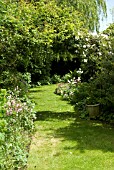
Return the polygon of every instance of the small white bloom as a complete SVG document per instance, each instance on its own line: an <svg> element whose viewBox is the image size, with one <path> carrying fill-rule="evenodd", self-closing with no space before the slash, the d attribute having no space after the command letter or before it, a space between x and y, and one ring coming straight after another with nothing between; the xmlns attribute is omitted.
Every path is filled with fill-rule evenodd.
<svg viewBox="0 0 114 170"><path fill-rule="evenodd" d="M75 35L75 40L79 40L79 39L78 35L77 38Z"/></svg>
<svg viewBox="0 0 114 170"><path fill-rule="evenodd" d="M88 40L88 38L84 38L86 39L87 42Z"/></svg>
<svg viewBox="0 0 114 170"><path fill-rule="evenodd" d="M87 59L84 59L84 62L87 63Z"/></svg>
<svg viewBox="0 0 114 170"><path fill-rule="evenodd" d="M96 45L94 44L91 46L94 47Z"/></svg>
<svg viewBox="0 0 114 170"><path fill-rule="evenodd" d="M101 54L103 53L99 52L99 56L103 55Z"/></svg>
<svg viewBox="0 0 114 170"><path fill-rule="evenodd" d="M81 79L82 78L78 77L78 81L81 81Z"/></svg>
<svg viewBox="0 0 114 170"><path fill-rule="evenodd" d="M70 80L68 80L68 83L70 83Z"/></svg>
<svg viewBox="0 0 114 170"><path fill-rule="evenodd" d="M83 45L83 48L86 48L86 45Z"/></svg>
<svg viewBox="0 0 114 170"><path fill-rule="evenodd" d="M101 34L101 36L107 39L108 39L108 35L104 34Z"/></svg>
<svg viewBox="0 0 114 170"><path fill-rule="evenodd" d="M79 68L79 70L76 72L80 74L84 72L81 70L81 68Z"/></svg>
<svg viewBox="0 0 114 170"><path fill-rule="evenodd" d="M78 33L79 37L81 34L79 31Z"/></svg>
<svg viewBox="0 0 114 170"><path fill-rule="evenodd" d="M106 44L102 44L104 48L106 45Z"/></svg>

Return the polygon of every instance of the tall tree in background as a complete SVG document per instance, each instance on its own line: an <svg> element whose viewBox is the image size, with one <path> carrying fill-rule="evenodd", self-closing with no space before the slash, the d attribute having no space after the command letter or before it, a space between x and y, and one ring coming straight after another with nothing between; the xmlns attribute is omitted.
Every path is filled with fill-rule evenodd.
<svg viewBox="0 0 114 170"><path fill-rule="evenodd" d="M99 21L101 14L103 19L105 17L107 16L107 13L106 0L84 0L86 1L82 0L53 0L56 2L58 6L67 7L71 7L75 10L79 12L82 16L81 20L82 22L86 20L85 27L85 28L89 28L90 31L96 31L94 30L98 31L99 29ZM42 1L46 4L51 1L54 1L52 0L48 1L48 0L31 0L33 3L33 1L38 2L42 2Z"/></svg>
<svg viewBox="0 0 114 170"><path fill-rule="evenodd" d="M99 14L101 13L106 17L106 5L105 0L85 0L87 1L79 0L75 0L73 1L67 0L10 0L1 0L0 3L0 56L0 74L4 73L9 79L10 75L19 71L22 72L28 72L33 73L34 71L38 73L37 77L42 75L44 71L47 76L47 68L51 69L49 64L53 59L58 57L58 53L64 58L68 56L69 57L71 53L68 53L68 43L72 44L73 38L78 37L79 34L83 34L85 32L94 31L94 30L98 31L99 25ZM17 76L12 76L12 83L13 79ZM2 79L5 80L4 76ZM9 71L11 72L9 75Z"/></svg>

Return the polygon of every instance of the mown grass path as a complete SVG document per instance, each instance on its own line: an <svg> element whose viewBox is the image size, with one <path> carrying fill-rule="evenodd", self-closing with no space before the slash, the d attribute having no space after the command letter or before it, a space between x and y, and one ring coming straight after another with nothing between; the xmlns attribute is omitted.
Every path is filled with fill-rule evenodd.
<svg viewBox="0 0 114 170"><path fill-rule="evenodd" d="M36 131L33 135L31 144L30 149L28 161L28 166L27 170L114 170L114 128L110 127L109 125L103 124L99 122L86 120L81 120L77 118L72 106L68 105L67 101L62 101L60 96L55 95L54 92L56 85L51 85L47 86L43 86L36 88L31 89L30 96L36 103L37 120L35 122Z"/></svg>

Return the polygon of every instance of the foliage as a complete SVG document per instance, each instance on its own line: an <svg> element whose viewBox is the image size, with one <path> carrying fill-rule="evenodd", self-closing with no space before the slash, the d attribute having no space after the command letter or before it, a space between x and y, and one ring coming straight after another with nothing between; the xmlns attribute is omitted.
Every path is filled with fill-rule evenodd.
<svg viewBox="0 0 114 170"><path fill-rule="evenodd" d="M89 95L89 87L87 83L83 83L83 84L79 81L74 79L70 79L72 80L69 80L67 84L59 84L55 91L55 94L61 95L64 100L68 100L74 107L75 105L75 110L77 115L81 117L87 113L85 111L86 97L90 96Z"/></svg>
<svg viewBox="0 0 114 170"><path fill-rule="evenodd" d="M61 78L60 75L54 74L51 79L52 84L59 83L61 82Z"/></svg>
<svg viewBox="0 0 114 170"><path fill-rule="evenodd" d="M110 25L107 29L103 31L103 34L113 37L114 35L114 23L110 24Z"/></svg>
<svg viewBox="0 0 114 170"><path fill-rule="evenodd" d="M63 1L58 0L59 3L61 4L61 3L66 5L68 6L72 6L78 11L82 14L82 21L84 22L85 19L85 27L88 27L90 31L94 31L94 30L98 31L99 29L99 15L102 14L102 18L104 18L104 15L106 18L106 4L105 0L87 0L83 2L82 0L75 1L65 0L61 0Z"/></svg>
<svg viewBox="0 0 114 170"><path fill-rule="evenodd" d="M62 79L62 82L67 83L71 80L74 79L75 81L75 78L80 77L78 71L76 70L72 71L71 71L63 76L61 79Z"/></svg>
<svg viewBox="0 0 114 170"><path fill-rule="evenodd" d="M87 116L85 111L86 109L86 104L94 104L98 103L100 104L100 108L101 114L99 115L99 119L112 122L114 121L114 107L113 109L114 104L113 101L114 101L113 97L114 89L113 85L114 83L114 67L113 69L114 61L114 50L113 52L114 46L113 48L114 41L113 36L108 36L105 34L101 34L99 35L87 37L89 38L84 40L88 42L85 46L85 44L81 45L87 50L83 50L84 55L82 55L82 60L85 60L85 62L82 62L81 66L83 73L82 71L81 77L82 81L87 81L84 83L82 83L77 86L73 92L73 94L70 98L71 103L74 105L76 110L80 111L80 115L81 117L85 117ZM66 90L64 89L65 93L67 90L67 95L66 99L70 100L69 99L69 95L72 91L72 87L69 92L67 87ZM94 60L95 68L92 66L89 70L88 67ZM94 74L90 74L92 73L87 71L95 69ZM93 43L91 45L90 41L91 42ZM88 74L85 73L88 72ZM113 33L113 28L112 31ZM95 54L96 51L96 56Z"/></svg>
<svg viewBox="0 0 114 170"><path fill-rule="evenodd" d="M55 94L60 95L62 96L64 100L69 100L70 101L71 100L73 95L74 95L74 91L76 90L79 83L80 83L80 79L75 79L75 76L73 79L69 79L67 83L66 82L64 83L59 83L56 89L55 90Z"/></svg>
<svg viewBox="0 0 114 170"><path fill-rule="evenodd" d="M82 73L81 69L77 70L71 71L70 72L62 76L55 74L51 77L51 82L52 84L56 83L54 84L59 83L64 83L62 84L67 83L71 80L71 81L75 81L76 78L80 77Z"/></svg>
<svg viewBox="0 0 114 170"><path fill-rule="evenodd" d="M0 43L0 57L1 55L0 64L0 74L4 74L4 72L10 72L7 74L17 73L13 76L18 80L18 74L27 72L31 73L32 81L36 83L41 80L41 81L48 80L50 76L51 63L54 58L58 58L63 57L64 59L71 58L72 54L67 50L67 42L76 36L78 37L80 33L87 32L90 26L92 30L95 26L97 27L96 17L98 19L97 12L100 6L104 13L106 12L105 4L103 0L101 0L93 5L94 2L89 3L88 13L93 14L86 21L85 16L89 16L86 9L88 5L86 3L82 3L80 0L78 4L72 4L66 3L66 5L62 2L52 0L48 2L44 0L36 1L30 1L2 0L0 3L0 38L1 36Z"/></svg>
<svg viewBox="0 0 114 170"><path fill-rule="evenodd" d="M25 167L27 163L28 149L30 142L30 138L31 132L33 132L34 127L33 122L35 115L33 111L33 105L26 97L26 101L23 97L20 101L19 94L20 93L18 89L17 90L16 88L15 93L11 92L7 92L7 94L6 95L6 90L1 90L0 93L0 103L2 104L0 110L0 158L0 169L4 169L2 170L9 169L20 169Z"/></svg>
<svg viewBox="0 0 114 170"><path fill-rule="evenodd" d="M82 0L76 1L71 1L65 0L60 2L60 1L51 0L51 1L44 0L34 1L25 1L7 0L0 2L0 69L0 87L14 90L13 89L18 86L22 89L21 96L28 91L32 79L32 83L45 84L50 84L52 81L50 77L50 73L53 72L51 65L54 60L58 61L62 57L63 61L67 61L75 59L76 64L74 70L72 70L72 73L64 75L64 77L58 76L53 77L53 82L61 81L61 77L63 82L67 82L70 77L70 80L74 78L74 76L76 80L79 77L77 71L80 67L82 72L81 77L81 82L88 82L88 84L93 90L97 89L99 93L99 87L103 87L99 95L103 93L103 89L109 89L110 95L108 95L111 100L111 94L113 90L112 82L110 82L110 87L107 82L103 85L99 83L101 78L101 82L107 81L108 73L110 73L110 79L113 80L111 76L113 72L113 23L104 33L106 34L100 34L92 35L91 33L87 33L91 30L98 30L99 22L98 14L102 11L105 16L106 12L106 5L104 0L95 1L97 0L82 2ZM107 104L102 102L106 101L109 105L109 99L105 100L99 96L101 102L103 106ZM103 63L107 63L112 69L112 71L108 70L109 68ZM95 88L89 84L91 80L95 84ZM94 100L93 96L89 96L88 100ZM72 91L72 88L70 89L64 92L70 94L70 90ZM103 75L107 75L106 77Z"/></svg>
<svg viewBox="0 0 114 170"><path fill-rule="evenodd" d="M56 42L56 48L53 46L54 49L52 50L60 52L59 53L59 54L67 56L71 55L72 56L71 58L75 59L74 61L74 70L67 74L66 74L62 77L61 73L65 71L65 68L63 64L63 68L60 68L64 70L60 73L61 78L67 82L68 80L67 75L70 79L70 75L73 79L73 77L78 77L77 70L79 68L82 70L81 79L84 83L85 82L89 81L95 77L97 72L101 69L101 65L100 64L103 58L103 56L106 56L106 52L109 48L109 43L110 43L107 35L105 34L98 34L94 35L89 33L90 34L81 34L76 36L72 36L70 37L66 40L62 41L62 46L61 48L61 43L60 41ZM57 66L55 63L55 67L59 67L59 63ZM77 64L75 64L76 61ZM53 71L54 70L50 71L53 72Z"/></svg>
<svg viewBox="0 0 114 170"><path fill-rule="evenodd" d="M31 3L27 3L23 1L21 2L15 2L9 3L9 1L5 1L8 3L3 2L4 8L1 8L1 12L5 12L1 15L2 19L0 23L0 38L1 36L0 45L0 50L1 60L0 58L1 75L5 71L16 72L14 71L24 72L28 72L32 73L34 82L37 77L36 83L40 79L45 79L45 77L49 77L50 67L50 63L55 55L51 48L53 46L53 42L56 42L57 40L62 41L69 38L73 34L77 33L77 30L83 30L82 26L83 24L80 20L80 14L75 10L70 7L68 8L58 7L54 1L50 2L46 4L42 1L43 2L38 2L35 6Z"/></svg>
<svg viewBox="0 0 114 170"><path fill-rule="evenodd" d="M109 48L106 52L106 54L104 58L101 63L101 72L99 73L98 74L97 78L95 80L97 86L100 86L100 94L101 98L100 103L102 107L102 117L101 117L103 120L112 121L113 123L114 119L114 40L112 37L108 40L110 40L109 47Z"/></svg>
<svg viewBox="0 0 114 170"><path fill-rule="evenodd" d="M102 34L98 34L94 35L90 33L86 34L85 33L83 34L75 35L70 37L69 39L62 42L62 50L61 48L61 44L59 41L58 43L58 47L56 50L53 46L54 50L61 51L59 52L63 54L65 53L69 54L70 57L71 55L74 60L75 58L74 63L75 68L74 66L73 75L76 69L77 72L77 69L82 68L80 69L84 72L83 73L81 76L82 81L88 81L93 78L96 74L96 72L100 69L100 65L99 64L102 59L102 55L103 57L105 54L106 45L108 49L108 42L107 37L109 36ZM78 75L74 75L75 78ZM63 65L63 70L65 69ZM68 62L67 67L69 63L70 62Z"/></svg>
<svg viewBox="0 0 114 170"><path fill-rule="evenodd" d="M19 72L15 72L8 70L7 71L3 71L0 78L0 85L2 89L3 87L9 90L12 90L12 92L15 88L16 87L18 86L21 90L19 95L21 96L26 94L28 91L28 90L31 86L31 74L27 72L23 73Z"/></svg>
<svg viewBox="0 0 114 170"><path fill-rule="evenodd" d="M85 27L92 31L97 30L98 32L99 26L99 15L102 14L102 18L106 17L106 4L105 0L98 0L100 1L96 0L88 0L84 2L81 0L76 1L64 0L57 0L56 3L57 1L57 6L61 6L69 8L69 6L73 8L73 9L78 11L81 15L81 21L84 22ZM40 2L40 3L44 2L46 4L49 2L46 0L41 1L43 0L38 1L40 0L32 0L35 2ZM52 3L53 1L54 0L49 1Z"/></svg>

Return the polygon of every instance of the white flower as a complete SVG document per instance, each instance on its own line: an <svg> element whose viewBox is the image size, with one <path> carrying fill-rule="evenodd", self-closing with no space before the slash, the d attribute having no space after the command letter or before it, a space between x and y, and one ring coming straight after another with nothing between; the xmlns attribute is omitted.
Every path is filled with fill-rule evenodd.
<svg viewBox="0 0 114 170"><path fill-rule="evenodd" d="M94 47L96 45L94 44L91 46Z"/></svg>
<svg viewBox="0 0 114 170"><path fill-rule="evenodd" d="M82 78L78 77L78 81L81 81L81 79Z"/></svg>
<svg viewBox="0 0 114 170"><path fill-rule="evenodd" d="M80 38L75 36L75 40L80 40L78 39Z"/></svg>
<svg viewBox="0 0 114 170"><path fill-rule="evenodd" d="M81 34L79 31L78 33L79 37Z"/></svg>
<svg viewBox="0 0 114 170"><path fill-rule="evenodd" d="M107 53L110 55L114 55L113 54L111 51Z"/></svg>
<svg viewBox="0 0 114 170"><path fill-rule="evenodd" d="M87 63L87 59L84 59L84 62Z"/></svg>
<svg viewBox="0 0 114 170"><path fill-rule="evenodd" d="M83 45L83 48L86 48L86 45Z"/></svg>
<svg viewBox="0 0 114 170"><path fill-rule="evenodd" d="M84 38L86 39L87 42L88 40L88 38Z"/></svg>
<svg viewBox="0 0 114 170"><path fill-rule="evenodd" d="M103 55L101 54L103 53L99 52L99 56Z"/></svg>
<svg viewBox="0 0 114 170"><path fill-rule="evenodd" d="M68 83L70 83L70 80L68 80Z"/></svg>
<svg viewBox="0 0 114 170"><path fill-rule="evenodd" d="M84 72L80 70L82 69L80 67L79 70L76 72L80 74Z"/></svg>
<svg viewBox="0 0 114 170"><path fill-rule="evenodd" d="M101 36L107 39L108 39L108 35L104 34L101 34Z"/></svg>
<svg viewBox="0 0 114 170"><path fill-rule="evenodd" d="M103 47L107 46L105 45L107 44L102 44Z"/></svg>

